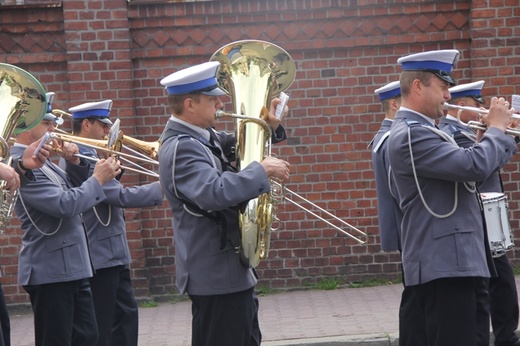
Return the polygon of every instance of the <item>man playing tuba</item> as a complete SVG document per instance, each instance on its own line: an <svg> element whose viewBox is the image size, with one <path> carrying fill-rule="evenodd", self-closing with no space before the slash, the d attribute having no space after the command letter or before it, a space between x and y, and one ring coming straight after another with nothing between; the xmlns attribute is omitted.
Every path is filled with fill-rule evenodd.
<svg viewBox="0 0 520 346"><path fill-rule="evenodd" d="M254 161L238 173L231 164L234 160L235 136L213 130L215 114L223 105L219 97L226 93L217 86L216 74L220 63L213 61L194 66L174 73L160 81L168 93L168 100L172 114L165 128L159 154L159 174L162 187L173 213L173 227L175 235L176 283L180 292L188 294L192 301L192 345L260 345L261 335L258 320L258 302L254 293L254 287L257 281L254 271L248 264L247 259L241 259L240 246L239 205L270 191L269 178L276 178L283 182L289 179L289 163L273 157L267 157L261 162ZM276 98L271 101L267 122L273 129L273 142L286 139L284 130L275 114L275 108L281 100Z"/></svg>

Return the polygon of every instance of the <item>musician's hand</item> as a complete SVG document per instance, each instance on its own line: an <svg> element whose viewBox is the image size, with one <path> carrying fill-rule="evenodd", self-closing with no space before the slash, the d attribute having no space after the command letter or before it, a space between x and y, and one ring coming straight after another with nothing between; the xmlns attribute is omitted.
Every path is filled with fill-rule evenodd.
<svg viewBox="0 0 520 346"><path fill-rule="evenodd" d="M276 178L284 182L288 181L290 176L290 166L289 162L273 157L267 156L261 163L269 178Z"/></svg>
<svg viewBox="0 0 520 346"><path fill-rule="evenodd" d="M15 170L10 166L1 162L0 163L0 180L4 180L5 184L4 189L8 189L12 193L14 193L20 186L20 180L19 176Z"/></svg>
<svg viewBox="0 0 520 346"><path fill-rule="evenodd" d="M509 103L503 98L492 97L491 101L489 111L488 113L483 115L482 120L488 127L496 127L505 132L507 128L511 121L512 112L509 108Z"/></svg>
<svg viewBox="0 0 520 346"><path fill-rule="evenodd" d="M271 100L268 118L267 121L273 130L276 130L279 125L280 125L281 121L281 120L276 117L275 113L277 105L281 102L282 102L280 98L276 97ZM284 108L282 115L282 120L287 115L289 111L289 107L286 105Z"/></svg>
<svg viewBox="0 0 520 346"><path fill-rule="evenodd" d="M34 169L41 168L49 157L51 153L53 147L53 143L56 140L53 140L49 143L44 144L40 149L38 154L34 155L35 151L39 145L41 140L43 140L43 136L41 139L34 142L29 145L25 150L22 156L22 164L25 168L30 169Z"/></svg>
<svg viewBox="0 0 520 346"><path fill-rule="evenodd" d="M98 181L100 185L102 185L107 182L114 178L121 173L120 164L118 160L113 157L110 157L106 159L100 159L96 164L94 168L93 177Z"/></svg>
<svg viewBox="0 0 520 346"><path fill-rule="evenodd" d="M81 162L80 158L75 155L79 154L79 149L76 144L68 142L63 142L63 145L61 149L61 153L60 155L66 160L67 160L72 163L77 165Z"/></svg>

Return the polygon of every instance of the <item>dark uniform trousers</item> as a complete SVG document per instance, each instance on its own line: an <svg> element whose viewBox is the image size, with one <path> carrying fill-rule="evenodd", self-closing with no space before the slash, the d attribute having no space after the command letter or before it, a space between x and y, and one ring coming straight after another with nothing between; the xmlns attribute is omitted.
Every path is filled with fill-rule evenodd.
<svg viewBox="0 0 520 346"><path fill-rule="evenodd" d="M95 316L94 308L92 304L92 293L89 285L88 278L74 281L54 283L38 285L24 285L23 288L29 294L34 315L34 322L36 346L91 346L96 344L98 337L98 331Z"/></svg>
<svg viewBox="0 0 520 346"><path fill-rule="evenodd" d="M478 290L482 283L482 278L478 277L455 277L437 279L423 284L410 286L410 290L415 297L420 309L425 313L426 332L428 345L433 346L477 346L477 304Z"/></svg>
<svg viewBox="0 0 520 346"><path fill-rule="evenodd" d="M519 318L519 309L518 304L513 304L510 302L518 302L518 297L513 270L506 254L493 259L494 264L497 271L498 276L490 278L488 283L488 287L490 299L490 311L494 337L495 337L495 346L504 346L519 345L518 338L515 333L518 326Z"/></svg>
<svg viewBox="0 0 520 346"><path fill-rule="evenodd" d="M189 295L192 301L192 346L259 346L261 342L261 335L258 318L258 300L255 295L254 287L247 290L240 292L228 294L207 296ZM225 325L221 321L226 321Z"/></svg>
<svg viewBox="0 0 520 346"><path fill-rule="evenodd" d="M100 329L99 334L98 346L107 346L111 345L116 346L137 346L138 342L138 326L139 322L138 313L138 306L133 294L131 284L130 271L127 266L120 265L114 267L99 269L90 280L91 289L92 291L96 317Z"/></svg>
<svg viewBox="0 0 520 346"><path fill-rule="evenodd" d="M417 299L415 296L412 288L405 285L404 275L403 273L402 278L404 288L401 296L401 300L399 308L399 346L427 346L426 327L423 312L419 307Z"/></svg>
<svg viewBox="0 0 520 346"><path fill-rule="evenodd" d="M8 311L3 291L2 285L0 283L0 323L1 327L0 329L1 333L0 338L0 346L11 346L10 337L10 320Z"/></svg>

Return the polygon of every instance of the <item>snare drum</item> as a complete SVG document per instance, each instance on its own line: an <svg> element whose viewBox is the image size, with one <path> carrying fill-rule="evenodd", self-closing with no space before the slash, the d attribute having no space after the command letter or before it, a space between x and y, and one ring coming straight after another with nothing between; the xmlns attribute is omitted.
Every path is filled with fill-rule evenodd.
<svg viewBox="0 0 520 346"><path fill-rule="evenodd" d="M481 193L481 197L484 210L484 215L487 229L487 233L491 251L493 257L500 257L513 247L513 236L509 221L507 196L503 193L489 192L491 193Z"/></svg>

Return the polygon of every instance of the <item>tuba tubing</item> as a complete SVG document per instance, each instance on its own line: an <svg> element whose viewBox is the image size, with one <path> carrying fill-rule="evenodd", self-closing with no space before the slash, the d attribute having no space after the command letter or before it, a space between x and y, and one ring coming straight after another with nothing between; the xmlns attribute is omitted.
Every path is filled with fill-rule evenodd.
<svg viewBox="0 0 520 346"><path fill-rule="evenodd" d="M231 96L235 121L236 143L235 150L237 170L242 170L254 161L260 162L271 153L271 128L260 121L262 117L268 109L269 103L273 95L277 95L288 88L293 82L296 70L294 61L286 51L279 47L268 42L256 40L244 40L231 43L222 47L211 56L210 60L221 62L217 75L218 85ZM276 199L272 198L271 193L265 193L249 201L243 211L239 212L239 219L242 242L242 251L252 267L256 267L261 259L265 259L268 254L270 242L271 224L276 214Z"/></svg>
<svg viewBox="0 0 520 346"><path fill-rule="evenodd" d="M45 91L39 81L33 76L26 71L16 66L4 63L0 63L0 161L8 165L11 164L12 158L9 152L9 142L13 134L18 134L28 130L39 124L43 118L47 110L47 100ZM4 232L6 224L12 216L12 212L18 196L18 190L13 193L5 189L6 183L3 179L0 183L0 204L0 235Z"/></svg>
<svg viewBox="0 0 520 346"><path fill-rule="evenodd" d="M271 155L271 127L264 121L271 97L287 89L293 82L295 75L295 65L293 60L285 50L268 42L253 40L245 40L231 43L219 49L210 59L221 63L217 77L220 87L230 95L233 103L233 113L228 113L218 110L215 115L216 118L230 117L234 119L237 143L235 148L237 169L241 170L253 161L261 162L264 157ZM366 243L368 238L366 234L287 188L276 180L270 179L271 188L269 192L249 201L244 211L239 214L242 242L242 251L252 267L256 267L261 259L266 259L269 249L271 232L277 229L272 222L280 222L276 215L278 204L286 201L295 205L339 231L361 243ZM287 192L311 205L322 213L353 230L365 239L355 236L291 199L285 197Z"/></svg>

